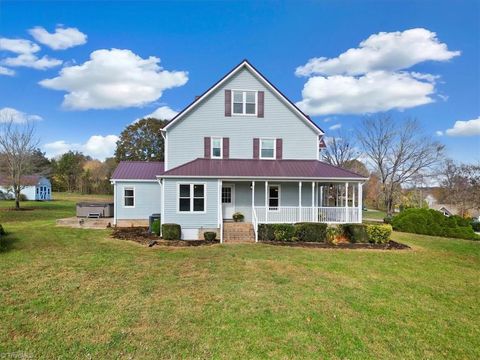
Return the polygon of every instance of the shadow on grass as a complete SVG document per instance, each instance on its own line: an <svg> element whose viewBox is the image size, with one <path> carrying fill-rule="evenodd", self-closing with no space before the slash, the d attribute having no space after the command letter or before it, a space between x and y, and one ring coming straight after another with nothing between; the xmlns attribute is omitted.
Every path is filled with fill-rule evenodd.
<svg viewBox="0 0 480 360"><path fill-rule="evenodd" d="M0 236L0 253L4 253L9 251L13 249L14 248L14 244L19 240L16 237L11 234L5 234L7 235Z"/></svg>

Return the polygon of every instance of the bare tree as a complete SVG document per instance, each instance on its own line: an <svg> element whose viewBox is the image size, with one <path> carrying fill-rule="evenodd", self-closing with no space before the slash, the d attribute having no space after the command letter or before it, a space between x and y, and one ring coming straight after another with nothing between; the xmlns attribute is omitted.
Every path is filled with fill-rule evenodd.
<svg viewBox="0 0 480 360"><path fill-rule="evenodd" d="M6 184L12 189L15 197L15 208L20 209L20 196L21 190L26 186L23 182L25 175L28 175L33 166L33 157L38 141L35 137L35 129L32 123L28 122L20 123L16 122L13 117L6 119L1 119L0 130L0 151L2 163L2 173L3 171Z"/></svg>
<svg viewBox="0 0 480 360"><path fill-rule="evenodd" d="M412 183L420 174L427 175L442 158L444 146L424 134L418 122L414 119L407 119L403 121L394 121L390 115L380 115L378 116L364 118L358 131L358 137L364 152L379 175L387 213L391 215L394 211L395 199L402 187Z"/></svg>
<svg viewBox="0 0 480 360"><path fill-rule="evenodd" d="M351 136L350 136L345 132L339 131L334 133L332 137L328 137L326 140L326 148L323 154L323 159L328 163L337 166L344 167L348 163L357 158L359 154L358 150L355 145Z"/></svg>

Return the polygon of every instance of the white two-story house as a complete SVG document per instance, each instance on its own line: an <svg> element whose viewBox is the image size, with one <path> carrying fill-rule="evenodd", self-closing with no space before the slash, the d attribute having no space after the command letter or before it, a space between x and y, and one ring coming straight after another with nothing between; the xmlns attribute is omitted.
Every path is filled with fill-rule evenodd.
<svg viewBox="0 0 480 360"><path fill-rule="evenodd" d="M115 201L115 224L122 226L146 224L150 215L160 213L162 223L175 223L181 225L183 239L199 239L205 230L214 230L224 240L224 223L230 222L234 213L239 212L244 215L246 224L251 224L255 237L260 223L324 222L329 223L359 223L362 219L362 185L366 178L350 171L320 162L320 151L325 133L247 61L243 61L182 111L164 128L165 162L121 162L112 177Z"/></svg>

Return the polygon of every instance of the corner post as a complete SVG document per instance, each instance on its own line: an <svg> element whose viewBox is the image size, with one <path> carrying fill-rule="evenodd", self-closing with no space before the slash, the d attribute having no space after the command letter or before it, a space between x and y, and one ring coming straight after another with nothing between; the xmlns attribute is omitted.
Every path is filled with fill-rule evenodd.
<svg viewBox="0 0 480 360"><path fill-rule="evenodd" d="M315 213L314 215L315 207L315 182L312 181L312 190L311 196L312 212L311 217L312 215L312 222L314 222L315 218Z"/></svg>
<svg viewBox="0 0 480 360"><path fill-rule="evenodd" d="M358 213L359 213L358 217L359 223L362 223L363 219L363 213L362 215L363 207L363 184L359 182L358 185Z"/></svg>
<svg viewBox="0 0 480 360"><path fill-rule="evenodd" d="M265 181L265 223L268 223L268 181Z"/></svg>
<svg viewBox="0 0 480 360"><path fill-rule="evenodd" d="M345 219L348 224L349 220L348 203L348 182L346 182L345 185Z"/></svg>
<svg viewBox="0 0 480 360"><path fill-rule="evenodd" d="M302 181L299 181L299 205L298 210L299 208L299 214L298 219L299 217L299 222L303 221L302 220L302 201L301 203L302 197Z"/></svg>

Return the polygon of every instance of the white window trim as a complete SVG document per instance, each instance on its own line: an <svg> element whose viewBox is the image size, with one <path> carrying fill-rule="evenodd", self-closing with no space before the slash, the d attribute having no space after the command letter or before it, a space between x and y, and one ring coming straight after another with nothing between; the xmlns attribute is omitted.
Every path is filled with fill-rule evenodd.
<svg viewBox="0 0 480 360"><path fill-rule="evenodd" d="M210 155L212 159L223 159L223 137L218 137L211 137L210 139L211 147L210 151ZM213 151L213 141L215 140L220 140L220 156L214 156Z"/></svg>
<svg viewBox="0 0 480 360"><path fill-rule="evenodd" d="M231 112L232 116L246 116L257 117L258 111L258 91L256 90L240 89L231 89ZM253 114L247 114L246 111L246 92L254 92L255 94L255 113ZM242 107L243 112L241 113L235 113L234 110L234 92L243 92Z"/></svg>
<svg viewBox="0 0 480 360"><path fill-rule="evenodd" d="M198 182L179 182L181 183L177 183L176 206L176 210L177 214L204 214L208 211L206 211L207 207L207 185L206 183ZM190 210L188 211L180 211L180 206L179 202L180 198L180 185L190 185L190 195L191 193L190 202ZM194 185L203 185L204 187L204 210L202 211L193 211L194 197Z"/></svg>
<svg viewBox="0 0 480 360"><path fill-rule="evenodd" d="M133 186L123 186L122 189L122 204L123 208L135 208L136 204L136 198L135 193L136 195L135 187ZM131 206L125 205L125 190L133 190L133 204L135 205Z"/></svg>
<svg viewBox="0 0 480 360"><path fill-rule="evenodd" d="M265 137L259 139L259 158L263 160L275 160L277 156L277 139L275 138L265 138ZM273 157L263 157L262 154L262 140L273 140L273 148L274 152L273 153Z"/></svg>
<svg viewBox="0 0 480 360"><path fill-rule="evenodd" d="M281 203L281 185L279 184L268 184L268 194L267 198L268 202L267 204L267 208L269 212L278 212L280 211ZM278 187L278 208L275 210L271 210L270 207L270 188L273 187Z"/></svg>

